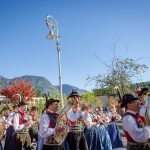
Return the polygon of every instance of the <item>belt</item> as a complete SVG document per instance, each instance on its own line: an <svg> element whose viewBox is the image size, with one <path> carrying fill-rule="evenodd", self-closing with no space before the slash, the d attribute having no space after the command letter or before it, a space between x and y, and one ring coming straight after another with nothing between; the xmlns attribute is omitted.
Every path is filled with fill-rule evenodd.
<svg viewBox="0 0 150 150"><path fill-rule="evenodd" d="M82 132L83 130L84 129L80 126L70 126L69 128L69 132Z"/></svg>
<svg viewBox="0 0 150 150"><path fill-rule="evenodd" d="M16 133L23 134L29 133L28 132L16 131Z"/></svg>
<svg viewBox="0 0 150 150"><path fill-rule="evenodd" d="M130 150L144 150L145 147L145 143L136 143L128 142L127 145L127 149Z"/></svg>
<svg viewBox="0 0 150 150"><path fill-rule="evenodd" d="M18 133L23 133L21 134L25 133L28 133L29 130L25 128L26 129L19 130L15 132Z"/></svg>
<svg viewBox="0 0 150 150"><path fill-rule="evenodd" d="M44 145L58 146L59 146L63 143L58 143L60 144L56 143L56 142L54 138L54 136L51 136L44 138Z"/></svg>

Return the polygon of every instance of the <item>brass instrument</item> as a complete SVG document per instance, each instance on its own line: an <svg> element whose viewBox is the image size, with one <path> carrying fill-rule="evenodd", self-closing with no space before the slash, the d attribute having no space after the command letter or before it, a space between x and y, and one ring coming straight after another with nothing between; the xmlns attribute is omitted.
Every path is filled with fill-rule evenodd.
<svg viewBox="0 0 150 150"><path fill-rule="evenodd" d="M77 102L72 100L73 99L68 99L67 103L66 104L62 110L59 116L56 124L54 138L57 144L59 144L63 143L66 138L69 131L69 128L66 124L66 118L63 117L66 117L66 113L74 106L78 103ZM57 129L61 126L63 129L62 133L61 131L60 133Z"/></svg>
<svg viewBox="0 0 150 150"><path fill-rule="evenodd" d="M55 144L60 145L61 145L66 138L67 135L69 131L69 127L66 125L65 124L65 120L67 120L63 117L66 117L66 114L70 109L73 105L72 104L70 101L68 101L60 113L60 114L57 120L55 128L55 132L54 137L50 136L45 139L45 144L48 145L54 145L52 144L57 145ZM64 128L63 129L62 133L61 131L60 133L57 129L60 127Z"/></svg>
<svg viewBox="0 0 150 150"><path fill-rule="evenodd" d="M5 134L6 129L5 126L5 122L3 118L0 118L0 141L2 139Z"/></svg>
<svg viewBox="0 0 150 150"><path fill-rule="evenodd" d="M74 106L74 102L70 101L68 101L62 110L59 116L56 124L54 137L55 141L59 144L63 142L66 138L67 135L69 131L69 127L66 125L65 124L65 119L64 118L67 112ZM58 132L57 129L58 128L60 127L61 125L64 130L62 132Z"/></svg>
<svg viewBox="0 0 150 150"><path fill-rule="evenodd" d="M32 124L32 128L34 132L34 133L38 133L39 127L39 121L37 120L35 122L34 120Z"/></svg>
<svg viewBox="0 0 150 150"><path fill-rule="evenodd" d="M5 134L6 129L5 126L5 121L2 117L3 113L5 110L5 105L1 105L0 114L0 141L2 139Z"/></svg>

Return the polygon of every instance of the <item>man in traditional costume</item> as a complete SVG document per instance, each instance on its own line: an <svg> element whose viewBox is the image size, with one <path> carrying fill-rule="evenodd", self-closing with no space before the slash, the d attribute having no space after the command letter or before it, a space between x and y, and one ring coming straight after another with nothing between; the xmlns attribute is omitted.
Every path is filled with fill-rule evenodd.
<svg viewBox="0 0 150 150"><path fill-rule="evenodd" d="M77 102L77 105L71 108L67 113L67 124L69 127L69 132L66 139L68 143L71 150L88 150L88 148L87 144L83 130L83 120L82 115L83 117L83 110L86 108L82 107L80 110L79 103L78 105L80 96L74 89L68 97L68 100L71 99L71 101Z"/></svg>
<svg viewBox="0 0 150 150"><path fill-rule="evenodd" d="M23 147L26 150L31 150L31 139L29 134L28 131L30 124L30 122L26 111L27 111L26 105L28 104L22 101L20 102L19 103L19 112L15 114L13 121L14 123L14 128L15 132L8 146L8 149L6 150L22 150Z"/></svg>
<svg viewBox="0 0 150 150"><path fill-rule="evenodd" d="M13 105L13 110L9 115L7 120L7 124L6 137L5 141L4 150L7 150L8 148L8 146L10 142L14 132L15 132L14 127L14 121L13 120L16 113L18 113L18 109L19 109L18 105Z"/></svg>
<svg viewBox="0 0 150 150"><path fill-rule="evenodd" d="M40 147L40 149L45 150L51 149L54 150L64 150L64 145L62 144L57 144L54 139L55 129L56 122L58 118L58 114L56 113L58 108L58 104L60 101L60 100L52 98L47 101L47 107L46 105L47 110L46 113L45 113L41 116L40 123L39 134L42 140L43 137L44 139L44 141L43 148ZM61 127L57 129L60 130L57 132L61 132L63 130ZM39 147L38 148L39 150Z"/></svg>
<svg viewBox="0 0 150 150"><path fill-rule="evenodd" d="M123 121L123 129L124 129L127 140L127 149L130 150L146 150L150 149L145 147L146 144L150 138L150 126L148 126L142 127L139 121L138 120L139 115L138 113L139 105L139 101L138 103L139 98L132 96L134 95L129 94L125 94L122 99L122 102L121 107L125 107L126 111L123 118L122 123Z"/></svg>

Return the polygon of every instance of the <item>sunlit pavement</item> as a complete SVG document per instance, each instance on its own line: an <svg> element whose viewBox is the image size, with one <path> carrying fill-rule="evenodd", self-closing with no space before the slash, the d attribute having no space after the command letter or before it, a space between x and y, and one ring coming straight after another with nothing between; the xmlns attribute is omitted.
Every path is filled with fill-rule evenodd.
<svg viewBox="0 0 150 150"><path fill-rule="evenodd" d="M126 146L127 148L127 144L126 139L127 138L123 137L123 142L124 148L117 148L112 150L127 150ZM31 150L36 150L37 144L33 139L32 147L34 148ZM2 140L2 144L4 147L5 140L4 142L5 139Z"/></svg>
<svg viewBox="0 0 150 150"><path fill-rule="evenodd" d="M36 150L37 144L33 139L32 147L34 148L31 150ZM2 139L1 144L2 142L2 144L4 148L5 139Z"/></svg>

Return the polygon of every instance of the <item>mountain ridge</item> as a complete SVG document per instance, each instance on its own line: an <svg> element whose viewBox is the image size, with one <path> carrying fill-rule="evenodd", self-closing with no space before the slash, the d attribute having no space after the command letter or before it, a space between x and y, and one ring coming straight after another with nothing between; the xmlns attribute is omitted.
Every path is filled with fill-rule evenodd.
<svg viewBox="0 0 150 150"><path fill-rule="evenodd" d="M27 75L22 76L13 78L14 79L8 79L0 75L0 86L5 87L6 87L15 79L20 80L22 79L26 81L27 82L31 82L31 83L35 89L37 89L42 93L44 94L45 93L53 94L57 92L59 92L59 86L56 86L52 84L49 80L44 77L41 76ZM77 93L78 91L80 95L81 95L87 92L86 90L82 89L79 88L72 85L66 84L62 84L62 90L63 94L67 96L71 93L72 89L76 89Z"/></svg>

